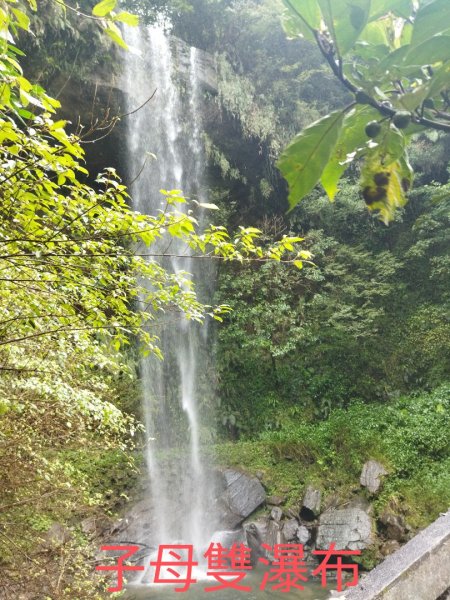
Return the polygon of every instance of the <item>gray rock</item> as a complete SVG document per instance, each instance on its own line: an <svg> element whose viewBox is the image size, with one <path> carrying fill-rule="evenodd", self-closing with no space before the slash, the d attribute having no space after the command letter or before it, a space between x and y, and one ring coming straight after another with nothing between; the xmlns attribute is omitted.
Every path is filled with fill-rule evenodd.
<svg viewBox="0 0 450 600"><path fill-rule="evenodd" d="M271 548L276 544L282 544L286 541L282 532L282 525L278 522L273 521L269 521L266 532L266 535L264 539L264 543ZM267 550L268 555L273 559L273 553L269 550Z"/></svg>
<svg viewBox="0 0 450 600"><path fill-rule="evenodd" d="M94 516L84 519L81 523L81 530L87 535L91 537L102 537L113 529L114 523L112 519L106 515L97 515L99 516Z"/></svg>
<svg viewBox="0 0 450 600"><path fill-rule="evenodd" d="M246 544L251 550L251 557L252 565L254 566L258 563L258 559L266 554L262 545L266 533L268 521L267 517L256 521L255 521L244 524L243 528L246 536Z"/></svg>
<svg viewBox="0 0 450 600"><path fill-rule="evenodd" d="M385 532L388 539L397 541L398 542L404 541L405 536L406 532L406 528L404 520L400 515L395 514L389 510L387 510L381 515L380 519L381 523L385 526Z"/></svg>
<svg viewBox="0 0 450 600"><path fill-rule="evenodd" d="M297 538L297 534L299 527L298 523L296 519L290 519L285 521L283 525L282 532L285 539L289 542L293 541Z"/></svg>
<svg viewBox="0 0 450 600"><path fill-rule="evenodd" d="M221 472L222 480L222 491L219 495L217 502L219 511L219 525L225 529L233 529L239 525L265 501L266 497L265 491L258 479L249 476L241 472L230 469L227 469Z"/></svg>
<svg viewBox="0 0 450 600"><path fill-rule="evenodd" d="M125 514L114 526L111 530L110 540L118 542L124 540L130 541L137 544L148 545L153 536L153 532L157 530L157 526L153 510L149 500L145 499L138 502L131 507ZM179 516L171 514L172 519Z"/></svg>
<svg viewBox="0 0 450 600"><path fill-rule="evenodd" d="M218 87L218 80L214 57L203 50L197 49L198 76L201 87L209 91L217 93ZM179 74L187 79L190 75L190 55L191 47L185 42L179 38L172 36L171 41L172 48L174 52L174 63Z"/></svg>
<svg viewBox="0 0 450 600"><path fill-rule="evenodd" d="M275 521L280 522L283 516L283 512L281 508L279 507L273 507L271 511L271 518Z"/></svg>
<svg viewBox="0 0 450 600"><path fill-rule="evenodd" d="M255 521L244 524L244 529L246 536L247 544L252 550L252 559L255 565L259 557L264 557L273 558L273 554L271 550L275 544L280 544L285 543L286 539L283 533L281 524L264 517Z"/></svg>
<svg viewBox="0 0 450 600"><path fill-rule="evenodd" d="M43 547L50 549L60 548L70 541L72 537L72 535L69 529L63 525L59 523L54 523L49 529L46 533L43 543Z"/></svg>
<svg viewBox="0 0 450 600"><path fill-rule="evenodd" d="M361 485L369 490L373 494L377 493L381 486L382 481L381 478L385 475L387 475L387 471L385 469L382 464L374 460L369 460L364 464L361 475L360 480Z"/></svg>
<svg viewBox="0 0 450 600"><path fill-rule="evenodd" d="M267 501L266 499L267 504L274 506L278 506L284 503L286 499L284 498L286 497L281 496L273 495L275 496L271 496L267 497Z"/></svg>
<svg viewBox="0 0 450 600"><path fill-rule="evenodd" d="M400 545L398 541L394 540L389 540L383 544L380 551L383 557L386 557L400 549Z"/></svg>
<svg viewBox="0 0 450 600"><path fill-rule="evenodd" d="M321 502L321 491L316 489L311 486L308 486L305 493L303 500L302 507L300 513L301 518L309 521L314 519L320 514Z"/></svg>
<svg viewBox="0 0 450 600"><path fill-rule="evenodd" d="M372 542L372 521L368 514L363 510L359 508L349 508L338 510L328 510L320 516L316 545L318 549L328 549L331 543L335 543L337 549L361 550L367 548Z"/></svg>
<svg viewBox="0 0 450 600"><path fill-rule="evenodd" d="M305 545L303 544L307 544L310 539L310 531L304 525L300 525L297 530L296 535L299 543Z"/></svg>

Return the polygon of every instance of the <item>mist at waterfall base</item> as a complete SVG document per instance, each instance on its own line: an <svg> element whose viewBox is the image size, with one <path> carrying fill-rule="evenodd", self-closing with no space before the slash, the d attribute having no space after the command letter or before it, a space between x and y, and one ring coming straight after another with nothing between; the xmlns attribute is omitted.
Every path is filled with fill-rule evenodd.
<svg viewBox="0 0 450 600"><path fill-rule="evenodd" d="M200 382L205 382L210 340L207 327L193 323L182 317L169 316L160 318L158 333L164 361L151 356L141 360L142 401L147 440L145 454L148 483L146 495L152 514L152 527L140 535L149 547L156 548L162 544L192 544L197 551L198 568L193 575L200 581L184 594L188 598L198 598L204 595L205 566L202 562L203 553L211 541L216 541L218 525L214 509L214 478L202 458L200 449L201 433L208 427L203 420L202 387ZM142 213L155 214L164 207L165 201L159 190L182 190L186 197L206 201L202 143L201 92L199 80L199 51L191 47L183 81L179 76L176 67L180 60L163 23L155 26L126 29L126 40L134 52L125 52L124 79L127 91L127 112L133 113L127 118L127 169L134 209ZM175 239L163 239L154 252L171 254L159 262L172 273L187 272L193 275L200 295L207 301L211 297L214 272L208 261L196 261L190 258L187 247ZM152 573L149 567L129 582L126 598L164 598L179 597L173 586L152 584ZM254 580L255 592L238 592L232 589L213 593L219 600L275 597L276 592L258 591L258 583ZM298 598L299 593L307 600L324 597L325 591L317 585L306 590L282 594L286 598ZM147 554L141 564L148 565L155 556ZM146 103L154 91L154 99ZM249 573L249 581L257 576Z"/></svg>

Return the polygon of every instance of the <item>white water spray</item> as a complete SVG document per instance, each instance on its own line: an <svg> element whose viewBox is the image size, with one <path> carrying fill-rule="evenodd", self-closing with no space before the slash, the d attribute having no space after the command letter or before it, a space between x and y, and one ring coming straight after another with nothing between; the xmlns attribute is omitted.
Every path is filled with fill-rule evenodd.
<svg viewBox="0 0 450 600"><path fill-rule="evenodd" d="M149 545L169 544L182 540L200 551L207 545L215 523L205 520L205 509L212 492L211 483L206 476L200 453L200 436L202 424L199 417L198 379L201 366L197 362L205 338L198 326L184 319L163 329L161 340L164 362L152 357L142 360L142 390L146 430L148 438L146 453L154 527ZM128 174L131 181L148 156L155 155L156 159L147 165L132 187L133 207L143 213L154 214L162 205L159 189L181 189L188 196L202 199L203 157L201 139L201 117L197 51L191 48L189 60L189 76L184 83L183 96L180 86L175 83L175 71L170 39L161 25L127 32L127 42L139 52L140 56L129 52L125 56L124 75L130 111L143 104L156 89L155 98L127 119ZM185 271L195 274L197 281L211 277L210 269L188 258L165 258L162 265L173 272ZM185 424L187 443L175 435L180 429L180 411L177 407L181 406ZM176 241L171 241L170 254L181 255L187 250ZM176 456L169 466L168 456Z"/></svg>

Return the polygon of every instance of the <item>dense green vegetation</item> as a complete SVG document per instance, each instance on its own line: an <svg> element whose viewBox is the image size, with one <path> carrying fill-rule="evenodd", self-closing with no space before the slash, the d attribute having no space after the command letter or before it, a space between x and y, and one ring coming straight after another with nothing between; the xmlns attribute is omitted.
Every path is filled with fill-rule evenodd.
<svg viewBox="0 0 450 600"><path fill-rule="evenodd" d="M394 502L406 516L412 528L422 526L438 516L448 499L449 477L449 445L446 433L449 425L449 385L437 387L433 392L400 397L387 405L373 403L369 406L357 400L345 409L334 409L328 419L320 422L292 419L277 431L263 431L256 440L222 444L215 449L220 460L259 474L270 494L286 497L286 507L299 508L299 498L308 483L318 486L325 492L325 504L340 506L356 495L361 495L359 479L363 463L370 458L380 459L390 472L383 490L375 503L376 516L380 515L387 505Z"/></svg>
<svg viewBox="0 0 450 600"><path fill-rule="evenodd" d="M54 117L61 104L24 76L19 60L23 53L14 45L19 36L29 35L32 27L29 15L38 9L32 0L24 8L7 1L0 8L1 45L0 150L1 237L0 344L0 432L2 569L0 583L8 597L17 597L25 585L30 593L41 589L46 597L94 597L97 583L88 574L92 567L83 563L94 552L80 524L84 518L113 513L127 497L136 470L133 459L134 439L138 426L130 408L136 409L129 392L130 382L135 381L134 351L161 355L153 323L158 313L169 310L181 317L201 322L206 318L220 319L228 306L207 306L199 302L187 273L172 274L147 257L152 255L151 245L164 235L177 237L199 254L212 253L226 260L280 259L300 265L309 252L294 249L297 240L287 236L262 249L255 228L240 228L232 239L224 227L209 227L199 232L194 210L183 212L179 207L187 202L178 191L162 191L163 207L154 217L135 213L129 209L127 190L112 169L91 177L84 165L83 130L69 135L65 122ZM113 12L115 2L103 1L93 8L92 21L118 44L123 45L116 22L136 23L127 12ZM51 527L55 524L59 533L54 540ZM39 28L42 12L32 23ZM65 15L61 3L54 9Z"/></svg>
<svg viewBox="0 0 450 600"><path fill-rule="evenodd" d="M449 137L440 132L406 130L416 184L388 227L369 214L361 192L361 163L355 159L344 173L334 204L316 187L288 216L287 187L275 164L291 137L320 117L344 107L353 97L332 73L317 45L306 39L287 40L280 19L281 3L265 0L201 0L166 2L127 1L126 8L150 20L162 8L173 17L174 31L186 41L217 55L219 94L212 100L220 111L220 123L205 134L211 200L221 206L220 222L231 228L250 223L263 231L263 242L279 241L265 256L305 259L308 255L289 254L289 238L306 237L303 247L315 257L300 270L278 263L226 262L218 270L217 306L228 303L234 312L202 305L181 281L133 253L139 242L150 246L161 229L182 237L200 252L208 245L225 257L240 259L262 255L252 229L241 230L233 245L220 228L198 233L194 216L180 216L180 195L169 195L166 210L153 217L141 217L127 209L128 192L112 170L87 185L82 143L54 116L59 104L22 74L15 42L31 54L24 67L48 80L68 72L80 82L87 71L119 65L101 29L120 44L114 3L103 3L105 13L82 27L83 17L49 0L36 15L32 0L25 11L8 2L1 6L3 34L9 29L15 41L2 37L1 141L0 164L2 275L0 298L0 484L0 584L15 598L21 589L44 591L42 598L99 598L88 561L95 550L79 524L88 517L111 518L124 506L136 483L141 439L136 342L157 353L157 342L147 325L166 307L198 320L223 313L224 322L217 326L215 390L217 424L214 453L222 462L260 473L269 493L286 496L286 506L296 507L305 486L312 482L324 491L326 502L340 503L361 492L358 482L362 464L371 457L382 461L390 473L375 504L375 517L387 506L395 506L412 528L424 526L450 505L449 388L450 357L449 300ZM432 107L429 101L438 68L448 75L448 56L433 54L433 69L418 83L418 69L432 61L426 52L405 78L400 94L366 84L366 70L358 83L374 100L343 119L343 133L356 113L361 134L367 122L380 120L378 102L390 101L396 112L415 93L419 104L406 106L414 118L445 119L448 81ZM48 541L47 532L55 522L71 529L67 545ZM397 52L382 31L376 34L377 61ZM150 310L138 314L135 309L139 293L149 294ZM397 140L405 131L386 118L382 125ZM142 274L157 286L152 294L138 286ZM294 26L299 28L300 2L292 2ZM35 38L28 37L29 22L25 12L31 15ZM94 2L82 2L89 15ZM394 4L410 9L409 1Z"/></svg>

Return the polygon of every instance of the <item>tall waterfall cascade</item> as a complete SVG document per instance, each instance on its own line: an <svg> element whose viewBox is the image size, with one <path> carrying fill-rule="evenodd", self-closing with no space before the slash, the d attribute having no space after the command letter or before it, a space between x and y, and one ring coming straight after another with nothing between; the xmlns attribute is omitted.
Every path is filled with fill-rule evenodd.
<svg viewBox="0 0 450 600"><path fill-rule="evenodd" d="M161 544L180 543L193 544L198 551L208 545L214 527L213 518L205 519L206 504L211 502L211 479L206 473L200 453L200 439L202 424L200 416L198 382L205 364L199 358L205 350L205 333L199 325L182 318L162 327L160 338L164 361L154 357L143 358L141 363L143 408L147 436L146 455L149 483L148 492L154 518L148 544L155 547ZM160 25L125 32L127 41L137 52L127 52L125 57L124 78L130 111L143 104L155 90L154 98L127 119L128 176L131 181L145 163L145 167L132 185L133 208L143 213L154 214L165 204L159 190L181 189L187 197L202 199L203 154L201 141L202 125L200 102L201 94L198 73L198 51L191 47L189 61L189 74L182 85L175 82L176 71L170 37ZM201 287L210 285L211 273L205 262L180 257L162 259L164 267L173 272L185 271L193 274ZM170 240L170 255L186 254L186 247L175 240ZM158 251L167 248L167 239Z"/></svg>

